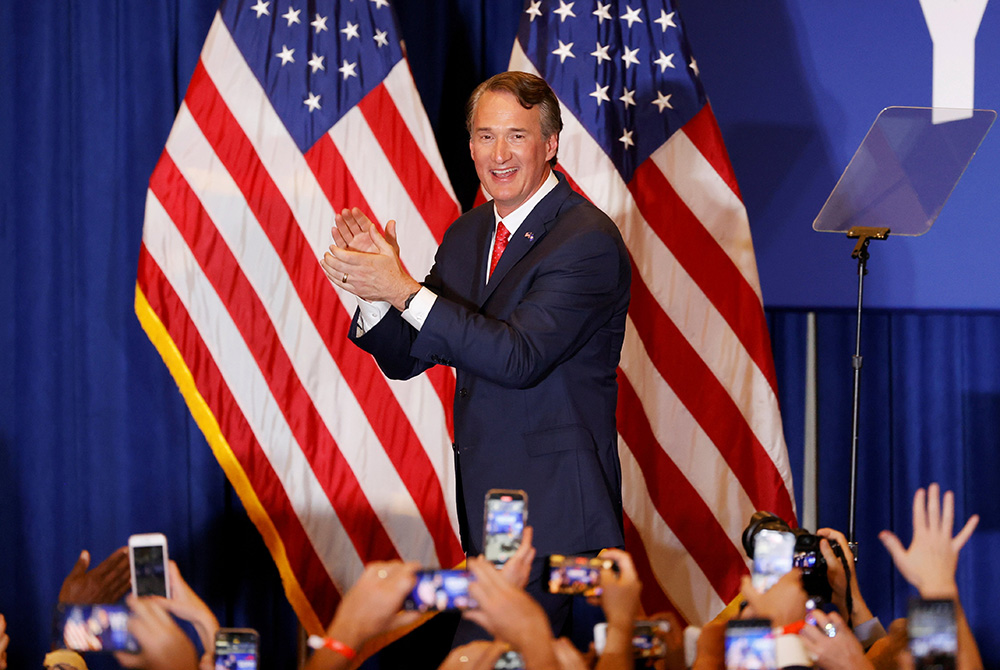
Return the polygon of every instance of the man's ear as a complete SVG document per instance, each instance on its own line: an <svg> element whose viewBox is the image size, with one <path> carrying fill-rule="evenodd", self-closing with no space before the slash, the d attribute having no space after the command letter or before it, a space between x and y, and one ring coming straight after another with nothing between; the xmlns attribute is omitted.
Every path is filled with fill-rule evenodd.
<svg viewBox="0 0 1000 670"><path fill-rule="evenodd" d="M546 146L546 160L549 161L556 156L558 148L559 140L558 134L554 134L545 140Z"/></svg>

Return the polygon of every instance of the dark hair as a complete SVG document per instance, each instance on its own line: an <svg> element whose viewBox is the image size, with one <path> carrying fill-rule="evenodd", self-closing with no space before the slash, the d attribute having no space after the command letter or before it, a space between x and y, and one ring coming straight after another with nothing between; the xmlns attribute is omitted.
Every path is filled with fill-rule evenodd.
<svg viewBox="0 0 1000 670"><path fill-rule="evenodd" d="M512 94L523 108L532 109L535 105L539 106L542 137L546 139L554 135L558 136L563 127L558 99L544 79L533 74L516 71L509 71L500 73L483 82L473 91L466 105L466 127L471 138L473 131L473 117L481 96L487 91L494 92L505 91ZM554 166L557 158L553 157L550 163Z"/></svg>

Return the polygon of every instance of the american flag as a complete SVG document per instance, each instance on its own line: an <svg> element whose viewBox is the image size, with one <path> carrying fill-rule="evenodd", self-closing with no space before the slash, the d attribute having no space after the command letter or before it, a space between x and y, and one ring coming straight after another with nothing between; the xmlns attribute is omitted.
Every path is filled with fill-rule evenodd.
<svg viewBox="0 0 1000 670"><path fill-rule="evenodd" d="M626 521L626 547L633 553L644 583L643 608L649 613L671 609L692 624L714 617L737 592L740 576L748 570L739 537L754 510L767 509L791 521L794 517L792 483L778 406L776 380L746 212L674 1L528 0L524 10L509 67L545 77L560 100L565 127L560 137L559 166L581 192L617 222L629 249L633 266L631 302L619 373L618 427Z"/></svg>
<svg viewBox="0 0 1000 670"><path fill-rule="evenodd" d="M226 0L218 11L148 191L135 304L137 316L175 378L192 413L274 557L292 604L308 632L321 633L340 599L370 560L401 558L450 567L464 559L458 539L449 419L455 374L443 367L405 384L386 380L370 357L350 344L346 335L357 300L331 286L317 261L330 243L335 210L358 205L377 223L397 218L403 261L416 277L427 273L443 231L460 212L400 44L395 16L387 0Z"/></svg>

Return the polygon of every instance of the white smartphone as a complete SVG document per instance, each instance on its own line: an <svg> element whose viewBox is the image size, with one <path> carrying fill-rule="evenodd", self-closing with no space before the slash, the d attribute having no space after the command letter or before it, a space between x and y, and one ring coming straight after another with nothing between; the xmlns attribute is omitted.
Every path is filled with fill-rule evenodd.
<svg viewBox="0 0 1000 670"><path fill-rule="evenodd" d="M170 597L170 588L168 574L168 554L166 537L161 532L131 535L128 542L131 574L132 593L137 596L159 595L165 597Z"/></svg>
<svg viewBox="0 0 1000 670"><path fill-rule="evenodd" d="M780 578L792 569L796 538L791 532L763 529L758 532L755 539L752 575L752 586L762 593L775 584Z"/></svg>

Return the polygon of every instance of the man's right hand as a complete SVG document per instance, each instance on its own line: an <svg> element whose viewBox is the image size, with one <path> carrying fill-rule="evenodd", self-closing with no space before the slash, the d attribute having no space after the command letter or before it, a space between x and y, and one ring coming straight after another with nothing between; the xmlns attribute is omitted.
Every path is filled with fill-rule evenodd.
<svg viewBox="0 0 1000 670"><path fill-rule="evenodd" d="M368 253L378 253L378 247L370 232L373 228L377 230L377 226L358 207L350 209L344 209L335 217L336 225L331 231L336 246L343 249ZM399 251L395 230L396 224L394 220L390 220L387 225L385 237L398 255Z"/></svg>

